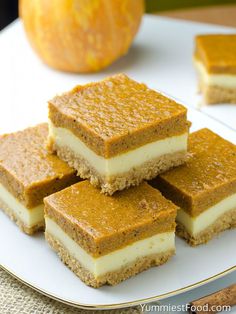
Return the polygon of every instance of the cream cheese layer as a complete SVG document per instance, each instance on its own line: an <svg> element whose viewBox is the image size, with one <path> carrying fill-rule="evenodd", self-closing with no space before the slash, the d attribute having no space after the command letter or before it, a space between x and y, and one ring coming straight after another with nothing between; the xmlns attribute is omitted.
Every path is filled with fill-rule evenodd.
<svg viewBox="0 0 236 314"><path fill-rule="evenodd" d="M29 209L19 202L19 200L12 195L1 183L0 185L0 198L9 208L24 224L26 226L30 228L36 225L40 224L44 222L44 206L45 205L41 204L35 207Z"/></svg>
<svg viewBox="0 0 236 314"><path fill-rule="evenodd" d="M235 208L236 208L236 194L234 194L224 199L206 210L199 215L195 217L190 216L186 211L182 210L183 209L178 210L177 217L177 222L180 222L186 229L189 234L193 236L196 236L207 228L211 226L216 220L229 211Z"/></svg>
<svg viewBox="0 0 236 314"><path fill-rule="evenodd" d="M89 254L80 246L63 231L60 226L49 217L45 217L46 231L63 245L70 255L74 257L80 264L97 278L109 272L118 270L124 266L129 264L140 258L151 255L155 254L164 253L168 251L175 250L175 236L174 232L169 232L158 234L148 238L134 242L134 243L129 245L124 248L116 250L100 257L96 258Z"/></svg>
<svg viewBox="0 0 236 314"><path fill-rule="evenodd" d="M93 151L69 130L65 128L55 127L49 120L49 138L60 147L68 147L75 155L83 157L96 171L102 175L109 176L127 172L133 168L166 154L171 154L183 151L187 151L188 132L181 135L170 137L150 143L136 149L130 151L111 158L105 158L98 155Z"/></svg>
<svg viewBox="0 0 236 314"><path fill-rule="evenodd" d="M236 88L236 75L230 74L215 74L209 73L203 64L203 63L195 59L194 58L194 63L197 71L199 75L201 82L207 85L218 86L228 88Z"/></svg>

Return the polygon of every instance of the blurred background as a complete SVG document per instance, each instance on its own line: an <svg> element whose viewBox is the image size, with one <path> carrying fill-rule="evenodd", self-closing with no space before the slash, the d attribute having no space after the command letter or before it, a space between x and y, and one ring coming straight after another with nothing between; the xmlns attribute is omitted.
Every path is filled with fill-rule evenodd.
<svg viewBox="0 0 236 314"><path fill-rule="evenodd" d="M146 13L156 13L158 14L176 18L182 18L191 20L195 20L203 22L213 23L226 25L231 26L236 26L236 0L146 0ZM0 0L0 30L6 26L15 19L17 18L18 14L18 0Z"/></svg>
<svg viewBox="0 0 236 314"><path fill-rule="evenodd" d="M17 18L18 14L18 0L0 0L0 29L4 28L6 26L15 19Z"/></svg>

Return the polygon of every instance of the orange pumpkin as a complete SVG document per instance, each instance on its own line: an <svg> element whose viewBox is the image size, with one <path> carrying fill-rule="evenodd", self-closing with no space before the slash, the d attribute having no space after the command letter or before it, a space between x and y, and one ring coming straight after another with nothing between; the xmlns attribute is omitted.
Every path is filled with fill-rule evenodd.
<svg viewBox="0 0 236 314"><path fill-rule="evenodd" d="M137 31L140 24L144 9L144 0L39 0L19 0L19 11L27 34L30 42L34 49L44 62L50 66L56 69L73 72L89 72L98 71L106 67L127 52Z"/></svg>

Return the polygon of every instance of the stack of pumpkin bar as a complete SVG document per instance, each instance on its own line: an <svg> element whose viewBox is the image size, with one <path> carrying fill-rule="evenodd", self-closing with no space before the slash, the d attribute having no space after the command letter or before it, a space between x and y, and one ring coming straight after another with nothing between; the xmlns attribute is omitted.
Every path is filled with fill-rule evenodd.
<svg viewBox="0 0 236 314"><path fill-rule="evenodd" d="M99 82L76 87L72 90L49 101L49 125L44 124L12 134L0 137L0 197L3 210L16 221L22 230L30 234L44 226L46 239L62 260L67 265L87 284L93 287L98 287L105 284L116 284L150 267L164 264L175 252L175 221L177 216L177 232L192 245L207 242L214 234L236 225L236 147L209 130L203 129L188 136L189 130L186 108L171 99L132 80L122 73ZM188 138L189 136L189 153L187 154ZM154 179L148 183L143 181Z"/></svg>

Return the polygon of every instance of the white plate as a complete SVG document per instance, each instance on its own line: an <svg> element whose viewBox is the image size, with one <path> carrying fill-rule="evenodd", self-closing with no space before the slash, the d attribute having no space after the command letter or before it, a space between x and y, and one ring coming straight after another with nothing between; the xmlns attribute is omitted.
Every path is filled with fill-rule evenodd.
<svg viewBox="0 0 236 314"><path fill-rule="evenodd" d="M24 234L2 213L0 213L0 265L19 278L31 286L44 293L52 297L73 305L86 307L111 308L145 302L159 299L182 292L214 279L236 269L236 230L227 231L223 233L217 238L204 245L194 248L189 247L184 241L177 239L177 254L166 264L160 267L151 269L114 287L104 287L97 290L86 286L68 269L63 265L57 256L48 246L45 242L42 234L31 237ZM197 111L189 109L189 120L193 122L192 129L198 129L206 126L222 135L226 138L236 143L236 133L223 125Z"/></svg>
<svg viewBox="0 0 236 314"><path fill-rule="evenodd" d="M70 89L73 85L101 79L105 76L118 72L125 72L137 80L146 82L149 86L161 90L178 98L186 104L193 105L197 103L195 74L192 68L191 61L194 34L202 32L220 32L231 31L226 28L170 20L162 18L145 17L143 26L129 54L102 73L90 75L77 75L61 73L48 68L41 63L30 49L21 26L18 21L0 34L0 78L1 82L0 105L0 133L16 130L46 120L47 113L46 101L56 93ZM54 252L46 245L42 234L31 237L24 234L0 211L0 265L18 278L39 291L69 304L82 307L97 308L114 308L159 299L185 291L221 276L235 269L236 259L235 241L236 237L236 231L226 231L218 238L206 245L195 248L190 247L183 241L177 238L177 254L170 262L158 268L151 269L115 287L104 287L98 290L87 287L69 270L62 264ZM202 127L208 127L232 141L236 142L236 133L219 123L197 111L190 109L189 118L193 123L192 129L198 129ZM226 114L227 107L223 107L216 117L220 120L224 115L224 122L234 128L236 111L233 107L229 118Z"/></svg>

